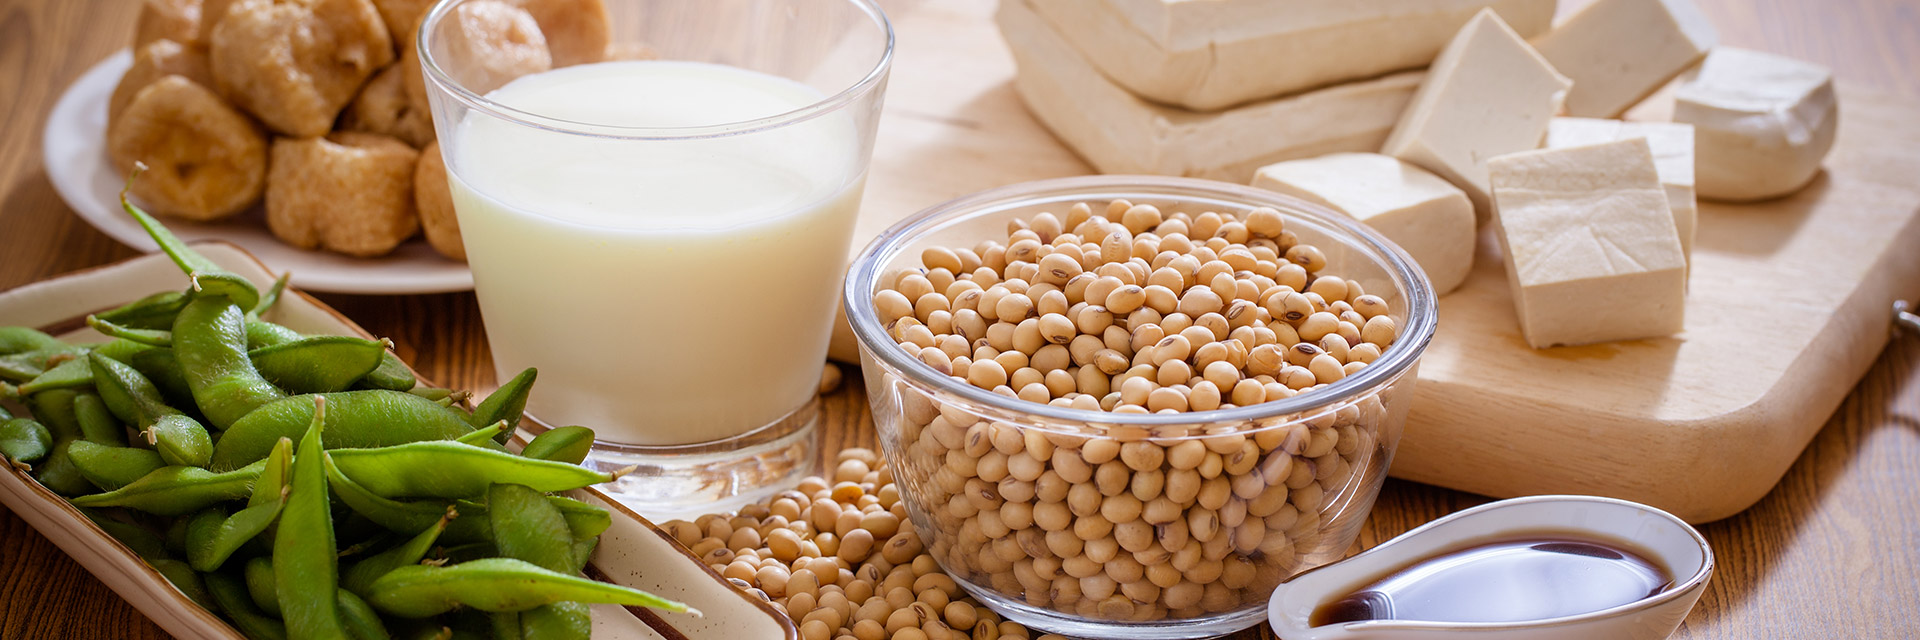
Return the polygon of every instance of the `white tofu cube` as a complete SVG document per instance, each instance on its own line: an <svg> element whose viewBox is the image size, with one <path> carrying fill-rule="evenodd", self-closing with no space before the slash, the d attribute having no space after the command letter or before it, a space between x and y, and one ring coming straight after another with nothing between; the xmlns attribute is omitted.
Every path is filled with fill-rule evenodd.
<svg viewBox="0 0 1920 640"><path fill-rule="evenodd" d="M1839 110L1829 68L1773 54L1718 46L1676 91L1673 120L1695 126L1697 194L1710 200L1749 201L1783 196L1800 190L1814 178L1837 133Z"/></svg>
<svg viewBox="0 0 1920 640"><path fill-rule="evenodd" d="M1498 155L1539 148L1551 118L1559 111L1571 82L1559 73L1491 10L1483 10L1462 29L1441 53L1381 151L1441 175L1465 191L1474 202L1479 221L1485 222L1490 211L1487 161Z"/></svg>
<svg viewBox="0 0 1920 640"><path fill-rule="evenodd" d="M1649 145L1643 137L1601 144L1515 153L1491 160L1490 170L1499 236L1503 245L1510 287L1520 328L1530 346L1542 348L1671 335L1683 330L1686 263Z"/></svg>
<svg viewBox="0 0 1920 640"><path fill-rule="evenodd" d="M1532 43L1544 58L1574 83L1567 97L1566 114L1582 117L1610 118L1618 116L1699 60L1718 41L1714 28L1692 0L1596 0Z"/></svg>
<svg viewBox="0 0 1920 640"><path fill-rule="evenodd" d="M1459 188L1423 169L1390 156L1370 153L1342 153L1269 165L1258 170L1252 185L1300 198L1340 211L1371 227L1405 249L1425 272L1437 296L1458 288L1470 272L1475 248L1475 221L1472 203Z"/></svg>
<svg viewBox="0 0 1920 640"><path fill-rule="evenodd" d="M1556 118L1551 121L1545 147L1550 148L1575 147L1639 137L1647 140L1653 155L1657 173L1666 192L1683 252L1690 258L1696 234L1698 218L1694 174L1694 133L1693 126L1681 123L1641 122L1584 118Z"/></svg>

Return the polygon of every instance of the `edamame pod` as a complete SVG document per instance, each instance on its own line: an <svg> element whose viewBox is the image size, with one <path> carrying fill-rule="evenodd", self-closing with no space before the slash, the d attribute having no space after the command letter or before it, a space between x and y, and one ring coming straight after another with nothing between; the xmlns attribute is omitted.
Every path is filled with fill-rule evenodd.
<svg viewBox="0 0 1920 640"><path fill-rule="evenodd" d="M597 537L611 526L611 514L605 509L570 498L562 496L546 496L547 501L559 509L566 520L573 537L577 540Z"/></svg>
<svg viewBox="0 0 1920 640"><path fill-rule="evenodd" d="M224 573L208 573L203 575L206 589L213 601L219 606L219 610L239 632L250 640L284 640L286 636L284 625L278 620L270 617L258 609L250 599L242 582Z"/></svg>
<svg viewBox="0 0 1920 640"><path fill-rule="evenodd" d="M78 440L69 445L68 454L73 465L84 478L104 491L112 491L123 487L167 465L156 451L120 446L109 446L83 440Z"/></svg>
<svg viewBox="0 0 1920 640"><path fill-rule="evenodd" d="M391 531L410 535L419 534L443 520L449 512L468 516L455 519L443 537L445 541L458 544L490 539L484 505L472 502L431 500L413 501L398 501L376 495L355 483L340 473L328 455L327 470L332 495L354 512Z"/></svg>
<svg viewBox="0 0 1920 640"><path fill-rule="evenodd" d="M577 602L560 602L530 610L519 614L521 637L525 640L587 640L591 635L592 625L589 605Z"/></svg>
<svg viewBox="0 0 1920 640"><path fill-rule="evenodd" d="M43 425L36 421L25 418L0 419L0 455L4 455L8 462L24 469L29 465L47 457L54 448L54 440L50 431Z"/></svg>
<svg viewBox="0 0 1920 640"><path fill-rule="evenodd" d="M286 395L261 376L247 355L243 308L251 305L252 299L243 304L216 296L197 297L179 313L174 326L174 351L197 405L215 427L225 429L247 414Z"/></svg>
<svg viewBox="0 0 1920 640"><path fill-rule="evenodd" d="M389 352L384 356L380 365L360 381L361 385L368 388L398 391L408 391L417 385L417 379L411 370L395 355Z"/></svg>
<svg viewBox="0 0 1920 640"><path fill-rule="evenodd" d="M292 441L283 439L266 461L266 466L253 488L248 507L228 517L224 517L210 530L196 537L194 527L190 526L187 553L189 564L199 571L212 571L217 569L244 544L267 530L281 511L285 502L292 455Z"/></svg>
<svg viewBox="0 0 1920 640"><path fill-rule="evenodd" d="M136 329L170 330L175 317L188 301L189 297L186 292L172 291L162 291L148 296L114 309L94 315L100 319L124 327Z"/></svg>
<svg viewBox="0 0 1920 640"><path fill-rule="evenodd" d="M580 426L568 426L551 429L542 433L529 442L522 452L523 457L563 462L577 465L584 461L591 449L596 435L591 429Z"/></svg>
<svg viewBox="0 0 1920 640"><path fill-rule="evenodd" d="M144 431L150 428L163 417L184 414L166 403L158 388L134 367L96 352L88 355L88 361L94 373L96 391L108 409L116 416Z"/></svg>
<svg viewBox="0 0 1920 640"><path fill-rule="evenodd" d="M258 291L251 282L227 270L190 248L162 224L144 211L133 205L127 197L127 190L121 193L122 208L135 219L154 241L192 281L193 298L225 296L244 309L252 309L260 298ZM127 181L130 187L137 170Z"/></svg>
<svg viewBox="0 0 1920 640"><path fill-rule="evenodd" d="M254 482L267 465L263 461L243 468L223 473L215 473L198 467L170 466L155 470L119 489L110 492L75 498L70 502L81 507L124 507L163 516L179 516L198 511L212 505L247 497Z"/></svg>
<svg viewBox="0 0 1920 640"><path fill-rule="evenodd" d="M454 440L461 443L478 446L484 446L483 442L493 442L493 438L506 430L506 424L504 420L485 427L477 429Z"/></svg>
<svg viewBox="0 0 1920 640"><path fill-rule="evenodd" d="M432 549L447 528L448 523L458 517L454 509L448 509L437 522L402 544L379 554L360 560L342 572L340 582L342 588L363 595L373 581L398 567L419 564Z"/></svg>
<svg viewBox="0 0 1920 640"><path fill-rule="evenodd" d="M491 626L490 631L493 640L524 640L522 635L520 619L521 613L517 612L499 612L488 614L488 620Z"/></svg>
<svg viewBox="0 0 1920 640"><path fill-rule="evenodd" d="M80 389L93 384L91 369L87 361L82 358L67 359L45 371L31 380L19 386L20 392L29 395L49 390L62 389Z"/></svg>
<svg viewBox="0 0 1920 640"><path fill-rule="evenodd" d="M363 390L317 395L326 399L328 406L325 430L325 443L334 448L383 447L425 440L452 440L472 430L458 415L423 398L402 392L382 390ZM226 469L252 463L266 456L274 442L283 437L299 439L312 421L313 402L306 396L296 396L265 405L231 425L222 435L214 450L211 468Z"/></svg>
<svg viewBox="0 0 1920 640"><path fill-rule="evenodd" d="M44 373L46 368L34 364L27 359L10 356L0 356L0 381L15 383L25 383Z"/></svg>
<svg viewBox="0 0 1920 640"><path fill-rule="evenodd" d="M92 509L81 509L82 513L97 526L143 559L166 558L167 554L161 539L146 528L133 524L112 519Z"/></svg>
<svg viewBox="0 0 1920 640"><path fill-rule="evenodd" d="M96 393L81 393L74 398L75 418L81 430L83 439L92 443L114 447L123 447L127 444L124 425L109 410L102 399Z"/></svg>
<svg viewBox="0 0 1920 640"><path fill-rule="evenodd" d="M281 344L298 340L306 336L287 327L270 322L256 319L249 319L246 323L245 330L247 337L249 349L254 349Z"/></svg>
<svg viewBox="0 0 1920 640"><path fill-rule="evenodd" d="M178 413L162 416L145 430L147 440L168 464L206 468L211 458L213 447L211 438L206 429L187 416Z"/></svg>
<svg viewBox="0 0 1920 640"><path fill-rule="evenodd" d="M245 585L250 599L259 609L276 618L282 617L276 590L277 579L270 556L259 556L250 559L244 568Z"/></svg>
<svg viewBox="0 0 1920 640"><path fill-rule="evenodd" d="M251 350L247 355L259 373L276 386L290 393L326 393L344 391L376 368L391 345L390 341L341 336L317 336Z"/></svg>
<svg viewBox="0 0 1920 640"><path fill-rule="evenodd" d="M34 418L49 429L56 441L80 438L85 434L79 425L75 409L75 401L79 392L69 389L55 389L25 396L27 406Z"/></svg>
<svg viewBox="0 0 1920 640"><path fill-rule="evenodd" d="M388 498L423 497L474 499L484 495L495 478L508 478L541 492L565 491L611 481L615 476L571 464L524 458L507 453L446 440L410 443L374 449L338 449L331 452L332 460L344 475L374 493Z"/></svg>
<svg viewBox="0 0 1920 640"><path fill-rule="evenodd" d="M194 603L210 611L215 610L215 606L205 588L200 576L185 563L177 560L162 558L148 558L148 563Z"/></svg>
<svg viewBox="0 0 1920 640"><path fill-rule="evenodd" d="M292 465L290 489L277 531L272 558L277 598L290 638L342 638L347 634L342 622L337 599L338 583L335 540L324 463L323 436L327 402L323 396L313 396L312 424L302 437ZM183 317L194 309L191 303Z"/></svg>
<svg viewBox="0 0 1920 640"><path fill-rule="evenodd" d="M273 309L284 292L290 280L290 272L282 272L275 280L267 291L263 293L257 303L247 310L247 316L250 321L258 319Z"/></svg>
<svg viewBox="0 0 1920 640"><path fill-rule="evenodd" d="M69 456L69 448L77 439L56 437L54 447L39 466L36 478L43 486L57 494L69 497L82 496L95 492L96 488L80 474Z"/></svg>
<svg viewBox="0 0 1920 640"><path fill-rule="evenodd" d="M572 533L560 511L545 499L542 493L518 484L492 484L487 493L488 516L493 533L493 541L502 556L526 561L551 571L567 573L572 560L571 553Z"/></svg>
<svg viewBox="0 0 1920 640"><path fill-rule="evenodd" d="M86 319L87 324L96 331L107 336L155 347L172 347L172 334L170 329L140 329L123 326L90 314Z"/></svg>
<svg viewBox="0 0 1920 640"><path fill-rule="evenodd" d="M523 416L527 400L537 376L537 369L531 367L526 369L491 394L476 407L469 421L473 427L478 428L505 420L508 428L495 440L503 443L507 441Z"/></svg>
<svg viewBox="0 0 1920 640"><path fill-rule="evenodd" d="M190 408L197 411L189 385L176 357L171 349L151 349L136 354L125 361L150 381L160 392L169 405L178 408Z"/></svg>
<svg viewBox="0 0 1920 640"><path fill-rule="evenodd" d="M353 640L390 640L391 637L384 626L379 615L360 597L344 589L336 589L337 605L341 619L349 637Z"/></svg>
<svg viewBox="0 0 1920 640"><path fill-rule="evenodd" d="M29 327L8 326L0 328L0 355L7 355L31 351L61 348L67 346L65 343L45 333Z"/></svg>
<svg viewBox="0 0 1920 640"><path fill-rule="evenodd" d="M527 562L505 558L489 558L443 567L416 565L398 568L376 580L369 588L368 602L378 610L400 617L418 618L438 615L462 606L488 612L521 611L544 605L567 601L652 607L670 611L698 612L678 603L639 590L546 570Z"/></svg>

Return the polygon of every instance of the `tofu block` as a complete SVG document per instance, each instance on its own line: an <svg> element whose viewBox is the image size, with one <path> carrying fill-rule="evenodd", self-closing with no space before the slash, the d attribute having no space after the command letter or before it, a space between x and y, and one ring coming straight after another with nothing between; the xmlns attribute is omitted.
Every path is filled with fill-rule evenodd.
<svg viewBox="0 0 1920 640"><path fill-rule="evenodd" d="M1036 117L1100 172L1192 176L1246 184L1257 168L1279 161L1345 151L1372 151L1379 147L1419 86L1422 72L1408 72L1251 104L1220 112L1200 113L1146 102L1108 80L1031 9L1027 0L1007 0L999 5L997 21L1020 69L1014 85Z"/></svg>
<svg viewBox="0 0 1920 640"><path fill-rule="evenodd" d="M1692 125L1660 122L1631 122L1615 120L1583 118L1555 118L1550 123L1545 147L1550 148L1575 147L1639 137L1647 140L1654 158L1657 173L1666 193L1683 252L1690 258L1696 234L1698 216L1695 192L1694 163L1694 133Z"/></svg>
<svg viewBox="0 0 1920 640"><path fill-rule="evenodd" d="M1676 88L1673 121L1694 125L1697 192L1703 198L1731 201L1753 201L1792 194L1812 181L1835 139L1840 113L1830 70L1823 66L1772 54L1719 46Z"/></svg>
<svg viewBox="0 0 1920 640"><path fill-rule="evenodd" d="M1257 173L1251 185L1307 200L1340 211L1371 227L1405 249L1426 273L1437 296L1459 287L1471 269L1476 243L1476 225L1471 202L1459 188L1423 169L1390 156L1372 153L1338 153L1315 158L1287 161L1263 167Z"/></svg>
<svg viewBox="0 0 1920 640"><path fill-rule="evenodd" d="M1478 220L1485 223L1491 211L1487 161L1496 156L1540 147L1550 119L1560 110L1571 82L1559 73L1491 10L1482 10L1455 36L1429 69L1428 75L1382 148L1382 152L1416 164L1445 178L1464 190L1475 204Z"/></svg>
<svg viewBox="0 0 1920 640"><path fill-rule="evenodd" d="M1454 34L1482 8L1494 9L1523 36L1530 37L1548 32L1557 0L1370 0L1363 2L1328 2L1324 0L1031 0L1030 5L1107 77L1136 95L1157 102L1200 111L1213 111L1252 101L1429 65Z"/></svg>
<svg viewBox="0 0 1920 640"><path fill-rule="evenodd" d="M1598 0L1586 6L1545 35L1531 42L1543 57L1574 83L1566 102L1566 114L1578 117L1615 118L1701 59L1717 42L1717 32L1692 0Z"/></svg>
<svg viewBox="0 0 1920 640"><path fill-rule="evenodd" d="M1534 349L1671 335L1683 330L1686 263L1648 142L1643 137L1599 144L1513 153L1489 161L1498 233L1503 246L1509 282L1521 331Z"/></svg>

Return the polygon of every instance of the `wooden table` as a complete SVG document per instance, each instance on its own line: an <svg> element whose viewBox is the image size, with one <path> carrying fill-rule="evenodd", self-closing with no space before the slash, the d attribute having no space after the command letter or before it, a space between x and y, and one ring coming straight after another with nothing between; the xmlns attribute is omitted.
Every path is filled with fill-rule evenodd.
<svg viewBox="0 0 1920 640"><path fill-rule="evenodd" d="M1719 555L1719 572L1677 638L1916 637L1920 630L1920 444L1920 337L1896 338L1772 493L1741 515L1701 527ZM0 290L128 257L135 253L82 223L57 197L39 161L41 123L61 90L89 66L127 43L137 5L127 0L0 0L0 145ZM1723 43L1778 52L1828 64L1844 81L1920 97L1920 7L1911 0L1698 0L1720 29ZM166 635L11 513L0 511L0 638L158 638ZM389 297L326 295L319 296L376 334L394 338L400 353L426 375L454 387L485 389L494 385L490 358L472 294ZM1483 497L1397 480L1389 481L1356 547L1367 548L1434 518L1488 501ZM848 384L827 399L831 448L874 445L871 421L859 385ZM1263 629L1235 634L1234 638L1273 638Z"/></svg>

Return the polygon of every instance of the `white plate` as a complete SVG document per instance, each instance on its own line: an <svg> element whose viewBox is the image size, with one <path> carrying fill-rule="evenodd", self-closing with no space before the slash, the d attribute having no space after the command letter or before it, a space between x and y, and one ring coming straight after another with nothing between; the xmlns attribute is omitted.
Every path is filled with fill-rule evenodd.
<svg viewBox="0 0 1920 640"><path fill-rule="evenodd" d="M421 238L408 241L386 257L366 259L299 249L280 242L266 229L263 210L259 206L223 221L203 224L169 219L165 222L184 240L225 240L243 247L277 271L291 271L293 285L307 290L367 294L407 294L472 290L472 276L466 264L441 257ZM158 249L136 222L119 208L118 196L124 180L111 166L106 151L106 108L112 91L132 62L132 52L123 49L91 68L68 88L49 115L44 135L43 162L56 191L83 220L122 243L150 253Z"/></svg>
<svg viewBox="0 0 1920 640"><path fill-rule="evenodd" d="M768 604L733 587L648 521L594 488L569 493L573 497L608 509L616 514L590 561L600 578L687 603L707 614L702 617L594 604L594 638L718 640L798 640L795 624ZM0 464L0 503L34 527L110 588L175 637L215 640L243 640L223 621L194 604L129 549L106 534L64 499L45 489L25 473ZM164 255L154 254L78 272L0 293L0 326L31 326L69 337L90 334L83 321L85 314L109 308L156 291L182 289L186 279ZM370 336L351 321L311 297L289 289L271 314L275 321L305 333ZM240 248L222 242L196 246L213 261L263 286L273 278L267 268Z"/></svg>

